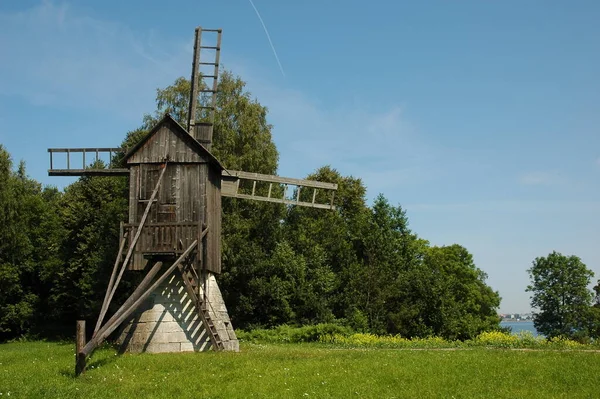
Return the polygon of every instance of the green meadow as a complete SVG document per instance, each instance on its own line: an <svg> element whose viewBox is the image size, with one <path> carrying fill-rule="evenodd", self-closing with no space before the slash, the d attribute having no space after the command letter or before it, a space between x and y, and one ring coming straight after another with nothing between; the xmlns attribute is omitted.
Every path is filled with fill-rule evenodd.
<svg viewBox="0 0 600 399"><path fill-rule="evenodd" d="M511 349L483 346L433 349L352 347L320 343L261 344L244 342L239 353L130 354L119 355L108 345L96 351L88 362L88 370L80 377L74 377L74 347L72 343L36 342L14 342L0 345L0 393L2 397L21 398L193 398L488 398L597 398L600 369L600 353L594 350L548 349Z"/></svg>

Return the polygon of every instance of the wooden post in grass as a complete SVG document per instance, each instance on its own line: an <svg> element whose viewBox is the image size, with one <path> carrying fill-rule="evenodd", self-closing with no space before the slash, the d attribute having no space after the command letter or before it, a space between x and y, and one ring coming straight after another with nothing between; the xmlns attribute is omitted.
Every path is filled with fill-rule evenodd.
<svg viewBox="0 0 600 399"><path fill-rule="evenodd" d="M85 324L85 320L78 320L76 326L76 363L75 372L76 376L78 376L85 371L86 363L86 357L84 353L83 354L83 349L86 343Z"/></svg>

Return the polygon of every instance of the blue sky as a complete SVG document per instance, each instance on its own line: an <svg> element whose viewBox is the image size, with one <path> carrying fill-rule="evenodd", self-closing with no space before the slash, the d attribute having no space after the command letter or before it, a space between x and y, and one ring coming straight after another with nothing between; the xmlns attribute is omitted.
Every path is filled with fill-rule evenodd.
<svg viewBox="0 0 600 399"><path fill-rule="evenodd" d="M243 78L254 96L269 109L269 119L280 154L280 176L302 177L327 164L365 181L369 202L379 193L407 210L412 229L434 245L464 244L473 254L477 265L489 275L488 283L503 296L501 311L524 312L530 310L527 269L534 258L555 251L579 256L600 278L600 133L600 42L600 3L596 1L388 1L314 0L297 1L253 0L271 34L284 74L279 67L261 25L248 0L155 2L149 1L23 1L0 1L0 141L17 161L23 159L32 178L61 187L73 180L47 177L48 147L118 146L127 131L138 127L144 113L154 111L156 88L165 87L181 76L189 77L194 27L223 28L222 64Z"/></svg>

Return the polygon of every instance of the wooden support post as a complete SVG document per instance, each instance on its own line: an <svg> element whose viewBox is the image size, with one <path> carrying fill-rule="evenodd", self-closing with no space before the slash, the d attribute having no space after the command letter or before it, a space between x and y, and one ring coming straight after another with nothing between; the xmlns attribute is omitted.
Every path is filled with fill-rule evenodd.
<svg viewBox="0 0 600 399"><path fill-rule="evenodd" d="M313 189L312 204L316 203L315 202L317 190L316 188Z"/></svg>
<svg viewBox="0 0 600 399"><path fill-rule="evenodd" d="M70 151L71 150L67 149L67 169L70 169Z"/></svg>
<svg viewBox="0 0 600 399"><path fill-rule="evenodd" d="M270 198L271 197L272 187L272 183L270 183L269 186L268 193L268 197L266 198Z"/></svg>
<svg viewBox="0 0 600 399"><path fill-rule="evenodd" d="M83 354L83 349L86 343L85 330L85 320L78 320L76 324L76 358L75 375L78 376L85 371L86 363L86 357L84 353Z"/></svg>
<svg viewBox="0 0 600 399"><path fill-rule="evenodd" d="M82 151L82 159L83 157L82 165L82 169L86 169L86 161L85 157L86 153L85 151L86 150Z"/></svg>
<svg viewBox="0 0 600 399"><path fill-rule="evenodd" d="M125 304L98 333L95 337L90 340L85 346L82 351L83 354L88 355L99 345L128 317L144 302L147 298L178 266L182 261L186 259L197 245L198 241L196 239L190 246L155 282L142 294L138 298L134 300L133 293L126 303L131 300L133 303L124 310Z"/></svg>

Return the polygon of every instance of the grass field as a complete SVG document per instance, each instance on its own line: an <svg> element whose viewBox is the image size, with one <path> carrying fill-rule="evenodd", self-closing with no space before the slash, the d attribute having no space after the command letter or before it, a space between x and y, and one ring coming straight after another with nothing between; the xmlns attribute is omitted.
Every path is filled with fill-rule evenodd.
<svg viewBox="0 0 600 399"><path fill-rule="evenodd" d="M74 378L74 348L72 344L29 342L0 344L0 393L2 397L21 398L47 397L52 398L80 398L242 398L257 397L280 398L567 398L596 398L600 396L600 353L595 351L518 350L475 348L448 350L349 349L320 344L243 344L240 353L132 354L117 356L114 350L106 348L96 351L88 364L88 371L79 378Z"/></svg>

